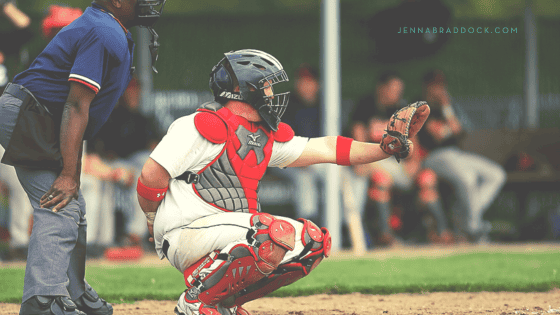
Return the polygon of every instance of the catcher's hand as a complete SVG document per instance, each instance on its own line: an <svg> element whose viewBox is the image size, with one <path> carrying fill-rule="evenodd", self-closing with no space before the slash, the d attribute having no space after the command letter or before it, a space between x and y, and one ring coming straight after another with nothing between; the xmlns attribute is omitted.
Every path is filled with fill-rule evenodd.
<svg viewBox="0 0 560 315"><path fill-rule="evenodd" d="M429 115L430 109L426 102L420 101L401 108L392 115L390 119L380 144L381 149L387 154L395 156L398 162L408 156L411 150L412 142L408 139L415 136L422 127Z"/></svg>

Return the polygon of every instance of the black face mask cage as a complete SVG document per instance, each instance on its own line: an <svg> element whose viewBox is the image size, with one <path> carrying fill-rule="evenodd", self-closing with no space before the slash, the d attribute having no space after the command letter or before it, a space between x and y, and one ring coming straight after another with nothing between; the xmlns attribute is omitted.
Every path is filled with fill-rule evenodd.
<svg viewBox="0 0 560 315"><path fill-rule="evenodd" d="M152 62L152 69L155 73L159 73L155 67L155 64L158 58L158 49L160 45L158 41L159 37L153 28L153 26L161 16L163 12L164 7L167 0L138 0L137 5L137 15L134 22L134 25L147 28L152 36L152 40L149 45L149 49L151 54ZM158 11L156 7L160 6Z"/></svg>
<svg viewBox="0 0 560 315"><path fill-rule="evenodd" d="M155 68L155 64L158 58L158 49L160 45L158 41L159 37L158 35L153 28L149 27L148 28L148 29L152 35L152 41L149 45L149 49L151 54L152 60L152 70L156 73L158 73L157 69Z"/></svg>
<svg viewBox="0 0 560 315"><path fill-rule="evenodd" d="M269 111L273 112L280 119L286 110L289 100L289 96L290 92L278 93L279 94L266 95L265 90L270 87L273 92L273 85L283 82L289 81L286 71L282 70L267 76L259 81L259 86L265 103L263 106L269 107ZM267 81L268 85L264 83Z"/></svg>
<svg viewBox="0 0 560 315"><path fill-rule="evenodd" d="M149 27L153 27L153 26L162 14L165 4L167 0L138 0L137 5L137 11L136 24L140 26ZM161 6L158 11L155 7L159 7L157 6Z"/></svg>

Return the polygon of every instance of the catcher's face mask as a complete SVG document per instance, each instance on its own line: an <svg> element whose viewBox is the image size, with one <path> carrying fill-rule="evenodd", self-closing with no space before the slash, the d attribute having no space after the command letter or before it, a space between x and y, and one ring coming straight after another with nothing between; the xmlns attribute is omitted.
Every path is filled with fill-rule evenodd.
<svg viewBox="0 0 560 315"><path fill-rule="evenodd" d="M159 72L155 69L155 64L158 58L158 49L160 45L158 41L159 36L158 35L153 28L154 24L155 24L162 14L164 6L165 6L166 0L138 0L136 6L136 16L132 24L136 26L147 27L150 32L152 36L152 41L149 46L150 51L152 58L152 68L155 73Z"/></svg>
<svg viewBox="0 0 560 315"><path fill-rule="evenodd" d="M146 27L153 27L162 14L164 6L165 6L166 0L138 0L136 4L136 16L133 25L141 26Z"/></svg>

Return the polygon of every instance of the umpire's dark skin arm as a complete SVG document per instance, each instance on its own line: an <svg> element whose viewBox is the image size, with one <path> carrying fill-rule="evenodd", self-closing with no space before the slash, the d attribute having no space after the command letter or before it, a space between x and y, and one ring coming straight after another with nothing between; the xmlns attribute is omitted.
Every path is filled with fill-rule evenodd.
<svg viewBox="0 0 560 315"><path fill-rule="evenodd" d="M77 198L80 184L81 162L83 139L84 133L88 123L89 115L89 107L96 94L91 89L80 83L74 82L70 82L70 91L63 110L60 134L60 145L63 162L63 169L47 192L40 200L40 207L47 208L53 207L51 211L56 212L65 207L73 198ZM51 195L53 196L52 201L47 198Z"/></svg>

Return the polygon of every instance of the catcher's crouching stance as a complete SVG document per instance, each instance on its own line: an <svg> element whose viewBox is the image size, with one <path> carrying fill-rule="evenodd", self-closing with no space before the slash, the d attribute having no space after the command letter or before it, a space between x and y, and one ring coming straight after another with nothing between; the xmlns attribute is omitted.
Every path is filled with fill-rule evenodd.
<svg viewBox="0 0 560 315"><path fill-rule="evenodd" d="M187 288L179 299L175 312L179 314L244 315L249 313L241 307L246 302L262 297L309 274L330 252L331 238L327 229L318 227L311 221L304 219L295 220L261 212L257 194L260 181L268 167L295 167L321 163L336 163L340 165L349 165L374 162L394 155L399 159L407 156L411 150L408 141L421 127L430 112L426 103L417 103L409 109L396 113L387 129L389 134L381 145L359 142L343 137L306 138L295 136L291 128L280 121L288 102L288 93L273 94L273 85L287 81L287 76L278 60L265 52L252 49L228 52L210 73L210 83L216 102L203 104L194 114L177 119L145 164L138 182L138 199L148 220L148 228L154 236L156 250L162 260L165 256L173 266L183 273Z"/></svg>
<svg viewBox="0 0 560 315"><path fill-rule="evenodd" d="M184 273L187 289L179 301L176 313L197 314L226 314L250 314L239 306L247 302L262 297L275 290L291 283L305 276L319 264L321 260L329 255L331 240L328 231L324 228L320 229L310 221L302 219L297 223L292 220L279 218L266 213L259 213L243 217L243 221L249 220L248 231L244 237L227 245L222 249L210 253L186 269Z"/></svg>

